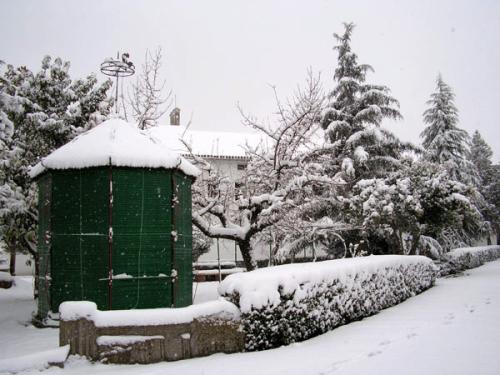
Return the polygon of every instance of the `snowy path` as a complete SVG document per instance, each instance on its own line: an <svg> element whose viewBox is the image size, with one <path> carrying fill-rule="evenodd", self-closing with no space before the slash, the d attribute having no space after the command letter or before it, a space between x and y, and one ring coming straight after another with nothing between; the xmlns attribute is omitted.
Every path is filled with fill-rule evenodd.
<svg viewBox="0 0 500 375"><path fill-rule="evenodd" d="M65 369L53 368L46 370L44 374L81 375L118 374L122 375L135 374L180 374L184 375L201 374L253 374L326 374L500 374L500 261L496 261L467 272L465 276L438 280L434 288L397 306L383 311L377 315L339 328L329 333L302 343L263 352L227 355L221 354L203 358L144 366L116 366L93 364L81 359L71 359ZM4 322L4 304L2 299L1 318Z"/></svg>

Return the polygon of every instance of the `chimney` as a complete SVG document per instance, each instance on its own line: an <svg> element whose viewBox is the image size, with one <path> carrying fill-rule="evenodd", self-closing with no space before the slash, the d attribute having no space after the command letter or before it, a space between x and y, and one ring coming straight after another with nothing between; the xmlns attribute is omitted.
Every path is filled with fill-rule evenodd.
<svg viewBox="0 0 500 375"><path fill-rule="evenodd" d="M175 107L170 113L170 125L175 126L179 126L180 124L180 109L177 107Z"/></svg>

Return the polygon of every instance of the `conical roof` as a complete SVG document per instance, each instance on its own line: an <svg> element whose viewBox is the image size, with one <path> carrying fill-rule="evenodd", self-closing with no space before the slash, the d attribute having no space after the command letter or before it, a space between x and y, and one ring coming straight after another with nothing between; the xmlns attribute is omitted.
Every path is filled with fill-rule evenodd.
<svg viewBox="0 0 500 375"><path fill-rule="evenodd" d="M195 177L200 173L198 169L174 151L170 150L133 125L121 119L112 118L76 137L74 139L45 157L31 169L30 176L34 178L47 170L78 169L110 165L124 167L179 169L187 175Z"/></svg>

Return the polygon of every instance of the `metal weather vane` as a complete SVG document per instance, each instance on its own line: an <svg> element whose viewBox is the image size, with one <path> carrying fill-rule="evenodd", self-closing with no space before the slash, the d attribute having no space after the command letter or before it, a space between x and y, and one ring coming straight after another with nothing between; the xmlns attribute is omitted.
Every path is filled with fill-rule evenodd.
<svg viewBox="0 0 500 375"><path fill-rule="evenodd" d="M118 51L116 59L108 58L101 64L100 69L103 74L116 78L115 91L115 110L118 114L118 94L119 78L127 77L133 75L135 72L135 67L133 63L129 59L129 53L123 53L120 60L120 55Z"/></svg>

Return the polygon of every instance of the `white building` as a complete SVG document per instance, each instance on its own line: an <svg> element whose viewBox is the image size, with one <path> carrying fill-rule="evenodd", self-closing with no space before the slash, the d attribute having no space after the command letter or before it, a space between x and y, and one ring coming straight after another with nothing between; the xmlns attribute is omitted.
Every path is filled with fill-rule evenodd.
<svg viewBox="0 0 500 375"><path fill-rule="evenodd" d="M149 132L152 137L169 148L189 158L188 150L181 139L185 140L190 146L194 154L206 160L224 176L228 177L233 182L242 177L249 159L245 146L249 145L254 147L265 140L262 135L255 133L195 130L180 124L180 110L176 108L170 113L170 125L161 125L151 128ZM219 245L220 259L224 261L242 261L242 256L234 241L222 239L214 240L211 250L200 257L199 262L217 261L217 244ZM262 249L256 253L258 259L269 259L269 249Z"/></svg>

